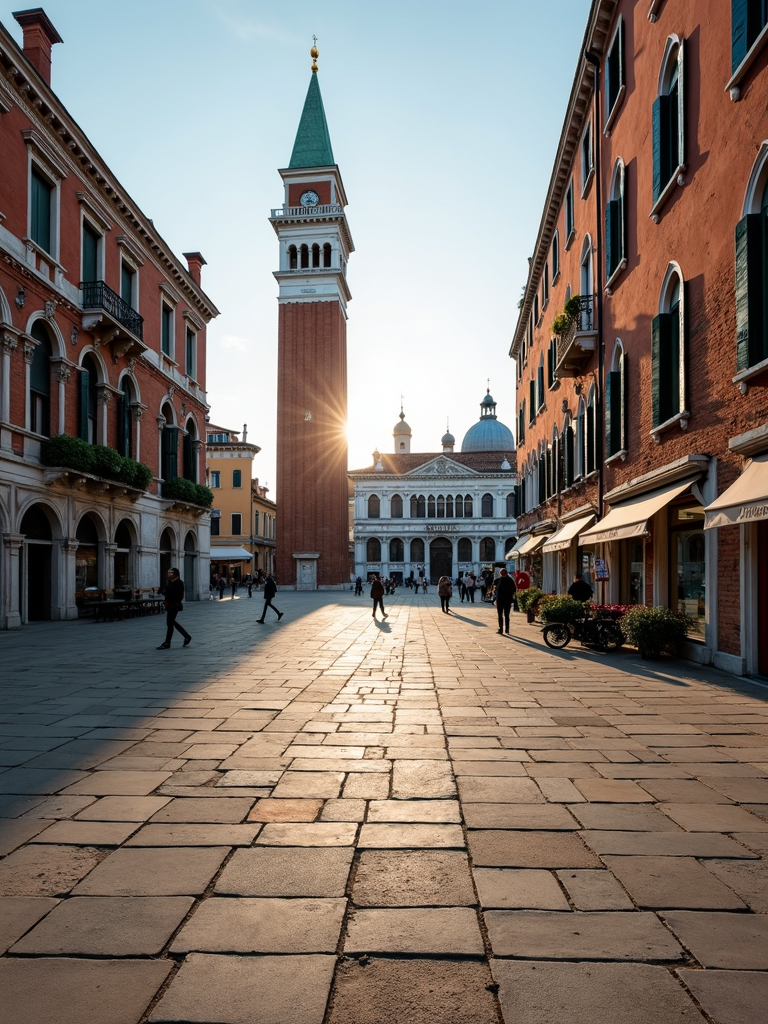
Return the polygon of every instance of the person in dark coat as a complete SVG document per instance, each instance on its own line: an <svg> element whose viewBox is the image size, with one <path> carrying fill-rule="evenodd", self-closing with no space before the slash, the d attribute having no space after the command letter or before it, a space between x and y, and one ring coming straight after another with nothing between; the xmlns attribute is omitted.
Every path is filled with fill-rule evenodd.
<svg viewBox="0 0 768 1024"><path fill-rule="evenodd" d="M362 577L358 576L355 583L355 596L362 596L363 592L363 588Z"/></svg>
<svg viewBox="0 0 768 1024"><path fill-rule="evenodd" d="M513 604L517 588L514 580L508 573L506 568L501 568L499 578L496 584L495 593L495 601L497 609L499 628L496 632L510 634L510 611Z"/></svg>
<svg viewBox="0 0 768 1024"><path fill-rule="evenodd" d="M574 574L574 581L567 591L569 596L576 600L584 602L591 600L593 593L593 589L583 578L581 573Z"/></svg>
<svg viewBox="0 0 768 1024"><path fill-rule="evenodd" d="M179 613L183 611L184 585L176 568L170 568L167 574L167 583L164 594L166 613L166 639L157 649L170 649L174 630L178 630L184 638L183 644L184 648L191 643L191 636L176 620Z"/></svg>
<svg viewBox="0 0 768 1024"><path fill-rule="evenodd" d="M223 601L223 596L226 585L226 578L223 576L221 576L218 581L219 599Z"/></svg>
<svg viewBox="0 0 768 1024"><path fill-rule="evenodd" d="M379 575L375 575L371 585L370 595L373 602L373 610L372 614L375 620L377 605L381 610L383 620L388 617L383 605L384 587L383 583Z"/></svg>
<svg viewBox="0 0 768 1024"><path fill-rule="evenodd" d="M262 616L257 622L263 624L265 620L267 608L271 607L276 614L278 621L282 618L284 613L280 611L272 604L272 600L277 591L276 583L272 574L269 574L264 585L264 604Z"/></svg>

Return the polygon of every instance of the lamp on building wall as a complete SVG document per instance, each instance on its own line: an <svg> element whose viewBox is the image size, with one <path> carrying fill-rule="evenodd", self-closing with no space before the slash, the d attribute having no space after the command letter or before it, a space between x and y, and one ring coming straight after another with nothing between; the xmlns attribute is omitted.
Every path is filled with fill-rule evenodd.
<svg viewBox="0 0 768 1024"><path fill-rule="evenodd" d="M23 309L26 301L26 291L24 287L20 286L18 289L15 299L15 304L19 310Z"/></svg>

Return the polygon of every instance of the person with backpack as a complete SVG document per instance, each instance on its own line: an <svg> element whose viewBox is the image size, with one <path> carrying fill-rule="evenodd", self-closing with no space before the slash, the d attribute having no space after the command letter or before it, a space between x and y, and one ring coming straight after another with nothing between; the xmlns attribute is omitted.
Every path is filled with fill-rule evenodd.
<svg viewBox="0 0 768 1024"><path fill-rule="evenodd" d="M440 577L438 584L438 592L441 602L441 609L444 613L449 614L449 602L453 592L452 582L446 575Z"/></svg>

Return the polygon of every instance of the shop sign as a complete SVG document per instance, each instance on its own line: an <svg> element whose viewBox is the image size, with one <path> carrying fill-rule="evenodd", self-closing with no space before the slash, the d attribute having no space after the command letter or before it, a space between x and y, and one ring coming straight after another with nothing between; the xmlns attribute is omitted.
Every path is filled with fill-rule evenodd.
<svg viewBox="0 0 768 1024"><path fill-rule="evenodd" d="M604 559L600 558L594 558L593 576L596 581L609 581L610 575L608 568Z"/></svg>

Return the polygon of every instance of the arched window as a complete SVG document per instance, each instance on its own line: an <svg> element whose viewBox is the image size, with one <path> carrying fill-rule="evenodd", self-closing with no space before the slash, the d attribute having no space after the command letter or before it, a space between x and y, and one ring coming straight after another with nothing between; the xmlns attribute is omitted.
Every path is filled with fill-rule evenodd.
<svg viewBox="0 0 768 1024"><path fill-rule="evenodd" d="M627 382L626 377L626 356L621 341L617 339L614 349L610 370L606 375L605 398L605 426L606 448L608 457L627 450L626 409Z"/></svg>
<svg viewBox="0 0 768 1024"><path fill-rule="evenodd" d="M763 142L751 173L743 209L744 215L735 228L736 365L738 373L768 360L768 318L765 314L766 292L766 280L768 276L768 142Z"/></svg>
<svg viewBox="0 0 768 1024"><path fill-rule="evenodd" d="M511 518L516 518L517 514L516 503L516 496L514 491L508 493L506 496L506 517Z"/></svg>
<svg viewBox="0 0 768 1024"><path fill-rule="evenodd" d="M120 392L117 403L117 449L122 456L133 457L132 421L131 407L134 400L134 393L130 377L126 373L121 381Z"/></svg>
<svg viewBox="0 0 768 1024"><path fill-rule="evenodd" d="M486 493L482 496L481 503L481 518L492 518L494 514L494 501L492 493Z"/></svg>
<svg viewBox="0 0 768 1024"><path fill-rule="evenodd" d="M473 518L473 500L471 495L467 494L464 498L464 518Z"/></svg>
<svg viewBox="0 0 768 1024"><path fill-rule="evenodd" d="M424 563L425 551L424 541L418 538L411 541L410 548L410 557L411 563Z"/></svg>
<svg viewBox="0 0 768 1024"><path fill-rule="evenodd" d="M176 565L176 542L174 532L169 528L165 528L161 535L159 547L159 564L160 586L163 590L167 584L167 572L171 567Z"/></svg>
<svg viewBox="0 0 768 1024"><path fill-rule="evenodd" d="M97 444L98 396L97 386L99 379L98 365L92 355L86 354L82 361L80 373L79 422L81 439L93 444Z"/></svg>
<svg viewBox="0 0 768 1024"><path fill-rule="evenodd" d="M559 238L559 233L556 229L554 233L551 249L552 259L552 283L554 284L558 279L560 272Z"/></svg>
<svg viewBox="0 0 768 1024"><path fill-rule="evenodd" d="M562 459L563 487L568 488L572 486L575 472L574 453L575 442L573 425L570 418L570 414L566 414L563 430L561 437Z"/></svg>
<svg viewBox="0 0 768 1024"><path fill-rule="evenodd" d="M298 259L297 247L294 245L290 245L288 249L288 255L289 269L293 270L297 269L297 257Z"/></svg>
<svg viewBox="0 0 768 1024"><path fill-rule="evenodd" d="M495 561L496 555L496 543L494 539L489 537L481 538L480 547L480 560L483 562L491 562Z"/></svg>
<svg viewBox="0 0 768 1024"><path fill-rule="evenodd" d="M162 414L165 419L165 424L162 429L161 448L161 470L163 480L171 480L177 478L178 474L178 428L174 425L173 411L169 404L165 404L162 409Z"/></svg>
<svg viewBox="0 0 768 1024"><path fill-rule="evenodd" d="M446 517L450 519L454 518L454 500L452 495L446 495L445 513Z"/></svg>
<svg viewBox="0 0 768 1024"><path fill-rule="evenodd" d="M445 518L445 497L442 495L438 495L437 500L437 518Z"/></svg>
<svg viewBox="0 0 768 1024"><path fill-rule="evenodd" d="M653 172L653 199L655 204L664 194L668 186L677 176L685 162L684 137L683 42L676 36L670 36L667 41L658 81L658 94L652 108Z"/></svg>
<svg viewBox="0 0 768 1024"><path fill-rule="evenodd" d="M434 495L429 495L427 501L427 518L436 518L436 503Z"/></svg>
<svg viewBox="0 0 768 1024"><path fill-rule="evenodd" d="M394 494L391 499L390 504L390 508L391 518L403 519L403 501L402 496L398 494Z"/></svg>
<svg viewBox="0 0 768 1024"><path fill-rule="evenodd" d="M41 321L36 321L31 328L31 337L38 342L33 353L29 377L30 399L30 430L39 435L50 436L50 406L52 346L46 329Z"/></svg>
<svg viewBox="0 0 768 1024"><path fill-rule="evenodd" d="M116 549L114 557L114 587L132 587L131 560L132 538L130 526L127 520L121 520L117 527L115 534L115 541Z"/></svg>
<svg viewBox="0 0 768 1024"><path fill-rule="evenodd" d="M392 538L389 543L389 558L390 562L404 562L404 545L402 540L398 538Z"/></svg>
<svg viewBox="0 0 768 1024"><path fill-rule="evenodd" d="M307 244L302 244L300 248L300 255L301 269L309 269L309 250Z"/></svg>
<svg viewBox="0 0 768 1024"><path fill-rule="evenodd" d="M194 420L189 419L187 423L187 432L183 439L183 474L186 479L196 483L197 481L197 453L196 448L197 432Z"/></svg>
<svg viewBox="0 0 768 1024"><path fill-rule="evenodd" d="M628 217L627 211L626 172L623 160L618 159L614 167L608 202L605 211L605 271L607 281L626 265L627 249L626 237Z"/></svg>
<svg viewBox="0 0 768 1024"><path fill-rule="evenodd" d="M455 518L464 518L464 501L462 495L458 495L455 499Z"/></svg>
<svg viewBox="0 0 768 1024"><path fill-rule="evenodd" d="M381 561L381 544L379 538L369 538L367 542L366 553L367 562L372 563L376 563Z"/></svg>
<svg viewBox="0 0 768 1024"><path fill-rule="evenodd" d="M585 464L586 474L588 475L595 471L596 467L596 395L594 385L592 385L589 392L586 411L585 432Z"/></svg>
<svg viewBox="0 0 768 1024"><path fill-rule="evenodd" d="M582 245L580 267L580 284L581 310L578 328L581 331L592 329L591 319L593 287L593 254L591 236L587 234ZM588 323L585 315L588 314Z"/></svg>
<svg viewBox="0 0 768 1024"><path fill-rule="evenodd" d="M458 542L457 553L458 561L466 563L472 561L472 541L468 538L460 538Z"/></svg>
<svg viewBox="0 0 768 1024"><path fill-rule="evenodd" d="M326 242L323 246L323 264L324 268L331 268L332 251L331 244Z"/></svg>
<svg viewBox="0 0 768 1024"><path fill-rule="evenodd" d="M380 499L378 495L373 494L368 497L368 507L367 514L369 519L380 518Z"/></svg>
<svg viewBox="0 0 768 1024"><path fill-rule="evenodd" d="M584 401L580 397L578 407L576 425L574 479L577 480L582 478L585 474L585 452L586 444L585 440L586 434L585 428L586 412Z"/></svg>
<svg viewBox="0 0 768 1024"><path fill-rule="evenodd" d="M504 552L505 556L511 551L515 544L517 539L516 537L510 537L505 539L504 544Z"/></svg>
<svg viewBox="0 0 768 1024"><path fill-rule="evenodd" d="M682 274L676 264L670 264L662 286L658 315L652 321L652 424L654 428L662 425L682 413L685 407L685 390L684 353L685 347L684 324L684 288Z"/></svg>
<svg viewBox="0 0 768 1024"><path fill-rule="evenodd" d="M76 538L78 542L76 554L76 590L82 591L88 588L97 588L99 584L99 539L97 527L92 517L86 513L79 522L76 531Z"/></svg>
<svg viewBox="0 0 768 1024"><path fill-rule="evenodd" d="M426 501L424 495L413 495L410 500L411 506L411 518L426 518Z"/></svg>
<svg viewBox="0 0 768 1024"><path fill-rule="evenodd" d="M545 403L545 392L544 388L545 384L544 361L543 352L540 356L539 364L537 369L536 384L536 411L541 410Z"/></svg>
<svg viewBox="0 0 768 1024"><path fill-rule="evenodd" d="M548 262L545 262L542 280L542 310L547 307L549 299L549 266Z"/></svg>
<svg viewBox="0 0 768 1024"><path fill-rule="evenodd" d="M312 268L320 268L320 247L318 243L312 244Z"/></svg>
<svg viewBox="0 0 768 1024"><path fill-rule="evenodd" d="M558 494L560 489L560 440L556 426L554 426L550 451L550 462L549 467L550 473L549 492L550 496L554 496Z"/></svg>

